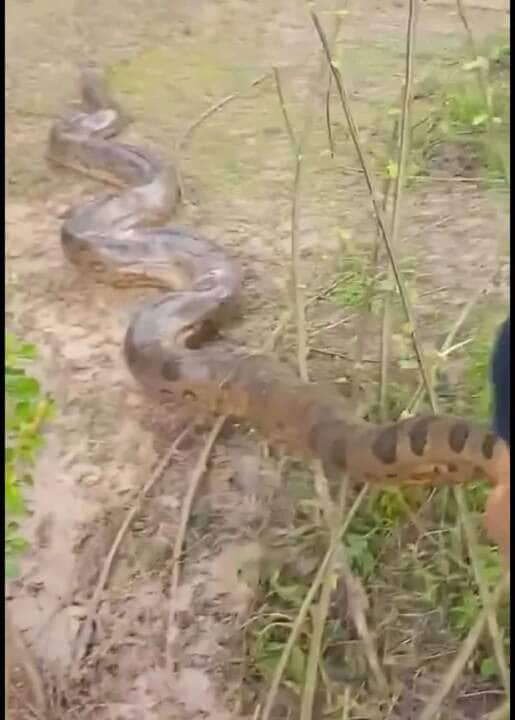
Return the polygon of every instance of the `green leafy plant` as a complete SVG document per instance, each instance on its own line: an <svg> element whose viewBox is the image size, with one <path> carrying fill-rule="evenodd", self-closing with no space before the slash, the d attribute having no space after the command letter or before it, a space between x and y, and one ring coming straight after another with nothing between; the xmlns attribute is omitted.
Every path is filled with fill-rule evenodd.
<svg viewBox="0 0 515 720"><path fill-rule="evenodd" d="M341 266L339 270L339 281L333 293L333 297L337 304L346 308L362 308L367 300L372 279L371 274L370 258L366 250L358 245L352 238L350 233L340 228L339 232L341 249Z"/></svg>
<svg viewBox="0 0 515 720"><path fill-rule="evenodd" d="M6 436L5 473L5 560L7 577L13 577L16 573L16 558L27 549L28 543L20 533L19 521L28 514L23 492L24 486L32 485L32 470L39 451L44 445L42 425L52 414L54 406L52 400L42 392L38 381L27 372L25 365L35 359L37 355L36 348L31 344L20 341L11 333L7 331L5 349L5 412Z"/></svg>
<svg viewBox="0 0 515 720"><path fill-rule="evenodd" d="M449 140L456 144L464 144L476 153L482 166L490 177L508 181L509 135L510 130L509 111L510 105L509 82L509 69L504 62L507 56L509 65L509 46L505 43L496 43L489 47L485 47L481 56L462 65L459 81L447 88L443 110L437 124L442 139ZM482 74L483 82L478 81L477 73Z"/></svg>

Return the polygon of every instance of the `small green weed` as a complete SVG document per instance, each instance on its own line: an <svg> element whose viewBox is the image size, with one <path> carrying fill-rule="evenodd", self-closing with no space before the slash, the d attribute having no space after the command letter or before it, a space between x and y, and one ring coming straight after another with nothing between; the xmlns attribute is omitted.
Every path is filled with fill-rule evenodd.
<svg viewBox="0 0 515 720"><path fill-rule="evenodd" d="M491 402L490 363L493 344L492 337L480 337L468 347L468 361L465 373L465 381L471 412L482 421L487 421L491 413Z"/></svg>
<svg viewBox="0 0 515 720"><path fill-rule="evenodd" d="M354 243L350 234L344 230L340 230L341 258L341 267L338 274L339 281L332 295L336 303L343 307L357 309L364 307L369 297L369 292L372 282L370 262L370 252Z"/></svg>
<svg viewBox="0 0 515 720"><path fill-rule="evenodd" d="M53 401L41 391L38 381L28 374L24 366L36 358L36 349L33 345L20 341L7 331L6 336L5 367L5 408L6 430L5 483L5 560L7 577L13 577L16 573L16 558L27 549L27 542L21 535L19 529L19 520L28 514L23 494L23 487L32 484L31 471L38 453L44 443L41 431L42 424L53 414Z"/></svg>
<svg viewBox="0 0 515 720"><path fill-rule="evenodd" d="M509 185L509 166L510 100L509 65L510 47L504 40L497 40L485 45L480 56L476 60L462 63L457 79L443 89L443 107L434 109L432 127L432 142L436 145L442 142L464 147L467 158L474 157L489 178L500 180Z"/></svg>

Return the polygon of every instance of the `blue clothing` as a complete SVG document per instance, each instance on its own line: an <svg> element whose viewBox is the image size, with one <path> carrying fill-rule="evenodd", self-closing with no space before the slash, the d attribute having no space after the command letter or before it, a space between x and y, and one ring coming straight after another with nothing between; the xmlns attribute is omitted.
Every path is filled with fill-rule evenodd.
<svg viewBox="0 0 515 720"><path fill-rule="evenodd" d="M494 348L491 365L491 376L493 387L493 403L494 405L493 428L498 435L503 438L506 442L510 443L510 317L501 325Z"/></svg>

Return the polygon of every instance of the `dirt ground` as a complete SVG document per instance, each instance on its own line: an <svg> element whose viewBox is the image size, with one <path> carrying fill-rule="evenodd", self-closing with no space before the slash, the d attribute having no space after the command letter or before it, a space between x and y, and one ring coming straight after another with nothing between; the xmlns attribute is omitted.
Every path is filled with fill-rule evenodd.
<svg viewBox="0 0 515 720"><path fill-rule="evenodd" d="M260 558L259 533L269 514L269 500L277 485L277 468L254 437L230 426L216 444L187 535L187 551L178 592L170 599L172 545L177 532L183 495L212 423L187 407L159 408L141 396L123 363L120 348L127 321L142 295L98 287L66 265L59 245L59 229L65 209L99 189L97 184L50 169L44 158L49 124L75 98L78 65L91 57L109 68L111 83L134 118L128 137L157 144L171 153L185 127L225 94L239 91L242 95L198 127L181 158L188 197L179 219L223 243L242 260L245 270L245 309L235 335L251 346L268 335L285 303L292 172L291 155L272 81L248 90L250 83L274 64L281 67L294 121L299 123L317 42L301 2L294 0L197 0L187 3L129 0L125 2L9 0L7 7L7 317L13 328L41 349L38 373L59 406L36 475L27 530L33 546L8 594L11 619L32 653L47 694L46 714L41 712L31 677L16 651L16 631L9 638L14 659L10 692L13 718L141 720L251 717L239 704L238 636L253 600L252 583L241 569ZM402 232L406 255L416 257L421 290L438 292L438 317L450 317L497 267L507 234L507 212L503 201L475 184L441 177L412 187L406 199ZM309 157L310 179L300 222L305 281L311 288L323 288L338 256L339 230L363 240L374 236L369 199L342 129L339 141L350 150L343 171L329 159L322 116L317 121ZM339 38L357 118L366 144L373 145L375 122L399 93L407 3L362 0L348 3ZM76 638L102 567L126 513L181 429L193 419L194 425L137 512L120 545L97 610L87 658L72 678L70 674ZM423 2L419 36L419 73L437 56L461 45L464 36L452 2ZM484 0L469 14L478 36L507 27L506 7L497 0ZM427 342L433 342L437 325L433 294L416 306ZM505 272L489 297L494 313L501 314L506 295ZM349 370L333 359L320 364L320 376L333 379ZM345 352L345 336L332 332L319 340ZM326 325L339 321L342 309L324 309Z"/></svg>

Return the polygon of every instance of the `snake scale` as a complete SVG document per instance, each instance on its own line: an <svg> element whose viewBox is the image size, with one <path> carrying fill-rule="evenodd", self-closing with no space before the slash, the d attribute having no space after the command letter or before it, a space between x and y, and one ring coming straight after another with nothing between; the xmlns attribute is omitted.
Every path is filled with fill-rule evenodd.
<svg viewBox="0 0 515 720"><path fill-rule="evenodd" d="M241 289L241 275L238 263L222 247L188 228L165 226L181 198L175 167L148 151L113 139L128 122L118 104L110 97L102 72L89 66L80 73L82 107L59 118L51 127L48 157L53 163L109 180L117 189L71 209L62 225L61 238L64 255L83 273L114 286L154 286L161 292L141 306L131 318L124 340L124 356L129 369L141 386L161 396L190 397L212 411L244 420L253 425L266 439L304 457L320 460L329 479L335 481L346 471L355 482L381 482L437 484L467 482L480 471L495 485L487 503L486 524L490 536L509 554L509 447L496 435L473 422L449 416L418 416L383 425L372 425L349 418L336 396L314 385L301 382L290 368L265 356L247 351L220 334L219 328L237 308Z"/></svg>

